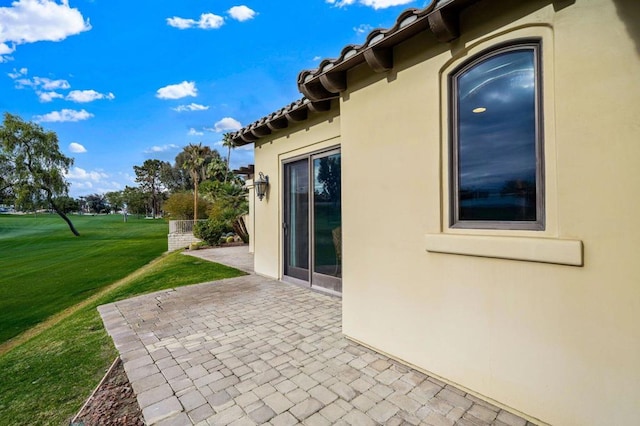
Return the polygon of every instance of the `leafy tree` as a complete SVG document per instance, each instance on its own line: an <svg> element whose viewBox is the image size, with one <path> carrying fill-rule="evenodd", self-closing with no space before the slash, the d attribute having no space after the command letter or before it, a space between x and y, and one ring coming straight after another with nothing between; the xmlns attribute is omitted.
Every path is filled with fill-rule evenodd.
<svg viewBox="0 0 640 426"><path fill-rule="evenodd" d="M227 180L230 174L230 172L225 161L218 155L217 151L213 151L216 155L211 160L207 166L207 174L210 180L214 182L223 182Z"/></svg>
<svg viewBox="0 0 640 426"><path fill-rule="evenodd" d="M43 209L45 206L44 201L40 193L19 192L16 196L15 203L17 210L25 212L32 211L36 214L39 209Z"/></svg>
<svg viewBox="0 0 640 426"><path fill-rule="evenodd" d="M173 165L167 162L164 163L161 171L160 178L163 185L171 192L186 191L192 189L193 187L188 171L181 166L184 162L184 152L181 151L175 158L175 164Z"/></svg>
<svg viewBox="0 0 640 426"><path fill-rule="evenodd" d="M136 175L136 180L140 185L141 189L148 194L152 215L155 219L160 210L160 194L163 188L161 181L161 172L166 163L156 159L149 159L144 162L142 166L134 166L134 171Z"/></svg>
<svg viewBox="0 0 640 426"><path fill-rule="evenodd" d="M316 195L335 203L340 200L341 186L341 156L329 156L327 157L322 157L320 161L317 180L322 184L322 189L319 193L316 189Z"/></svg>
<svg viewBox="0 0 640 426"><path fill-rule="evenodd" d="M126 186L122 193L122 199L124 204L126 204L129 213L141 215L146 213L147 199L147 195L139 188Z"/></svg>
<svg viewBox="0 0 640 426"><path fill-rule="evenodd" d="M73 159L65 156L59 150L57 134L51 131L46 131L40 126L34 123L23 121L20 117L5 113L3 123L0 127L0 167L3 173L1 186L6 190L10 187L18 200L44 198L55 212L65 221L74 235L79 236L78 232L71 221L55 201L55 197L67 194L69 185L64 176L73 164Z"/></svg>
<svg viewBox="0 0 640 426"><path fill-rule="evenodd" d="M124 206L123 191L114 191L108 192L104 195L105 200L114 212L116 212Z"/></svg>
<svg viewBox="0 0 640 426"><path fill-rule="evenodd" d="M210 148L199 143L198 145L190 144L184 148L183 152L185 153L184 163L182 167L187 170L194 184L194 193L193 198L194 206L193 211L194 213L193 217L195 222L197 220L198 204L198 188L199 182L207 178L207 169L205 163L208 158L212 156L212 152Z"/></svg>
<svg viewBox="0 0 640 426"><path fill-rule="evenodd" d="M101 194L96 193L85 196L86 204L89 210L89 211L93 212L97 214L101 213L107 210L107 204L105 196Z"/></svg>
<svg viewBox="0 0 640 426"><path fill-rule="evenodd" d="M0 198L5 199L14 199L13 186L10 178L13 174L14 170L14 166L10 159L9 155L5 153L3 149L0 149Z"/></svg>
<svg viewBox="0 0 640 426"><path fill-rule="evenodd" d="M76 211L80 208L78 200L68 196L60 196L55 198L55 202L59 207L63 211L66 213L70 213Z"/></svg>

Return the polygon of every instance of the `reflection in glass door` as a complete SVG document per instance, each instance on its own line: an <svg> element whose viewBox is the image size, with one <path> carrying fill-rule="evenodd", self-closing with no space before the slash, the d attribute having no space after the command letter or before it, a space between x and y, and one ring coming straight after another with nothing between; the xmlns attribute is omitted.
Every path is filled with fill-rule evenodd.
<svg viewBox="0 0 640 426"><path fill-rule="evenodd" d="M307 159L285 164L285 216L283 226L284 237L285 261L284 275L307 281L309 280L309 164Z"/></svg>
<svg viewBox="0 0 640 426"><path fill-rule="evenodd" d="M284 275L305 281L313 287L318 287L334 292L341 292L342 260L341 197L341 157L338 149L312 155L299 160L284 164L284 214L283 218L284 262Z"/></svg>
<svg viewBox="0 0 640 426"><path fill-rule="evenodd" d="M342 261L341 254L342 250L341 209L341 156L338 151L324 156L313 158L313 177L314 181L313 202L313 271L312 284L337 292L341 292Z"/></svg>

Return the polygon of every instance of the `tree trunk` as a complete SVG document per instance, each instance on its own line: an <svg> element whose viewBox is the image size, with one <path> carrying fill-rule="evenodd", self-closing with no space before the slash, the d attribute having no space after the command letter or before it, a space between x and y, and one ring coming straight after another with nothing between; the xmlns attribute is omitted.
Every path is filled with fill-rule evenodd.
<svg viewBox="0 0 640 426"><path fill-rule="evenodd" d="M197 224L197 219L198 213L197 208L198 188L198 183L197 179L194 179L194 227L196 222Z"/></svg>
<svg viewBox="0 0 640 426"><path fill-rule="evenodd" d="M226 164L227 167L226 167L224 183L228 182L227 181L228 175L230 171L230 162L231 146L228 147L228 152Z"/></svg>
<svg viewBox="0 0 640 426"><path fill-rule="evenodd" d="M239 236L244 243L248 243L249 241L249 235L243 216L238 216L234 221L232 225L236 234Z"/></svg>
<svg viewBox="0 0 640 426"><path fill-rule="evenodd" d="M72 233L76 236L80 236L79 232L76 229L73 224L67 216L54 202L50 194L46 195L48 201L52 207L56 212L68 225Z"/></svg>

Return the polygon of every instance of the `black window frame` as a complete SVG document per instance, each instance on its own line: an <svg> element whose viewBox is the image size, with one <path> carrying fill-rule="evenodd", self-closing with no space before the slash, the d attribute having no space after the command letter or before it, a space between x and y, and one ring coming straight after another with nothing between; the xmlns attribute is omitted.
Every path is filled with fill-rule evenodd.
<svg viewBox="0 0 640 426"><path fill-rule="evenodd" d="M538 39L527 39L505 43L492 47L481 52L454 69L448 76L449 143L449 228L476 229L515 230L526 230L541 231L545 229L545 211L544 138L542 70L542 41ZM459 219L459 142L458 77L477 65L495 56L508 52L527 50L533 51L534 59L535 97L535 141L536 163L536 221L466 220Z"/></svg>

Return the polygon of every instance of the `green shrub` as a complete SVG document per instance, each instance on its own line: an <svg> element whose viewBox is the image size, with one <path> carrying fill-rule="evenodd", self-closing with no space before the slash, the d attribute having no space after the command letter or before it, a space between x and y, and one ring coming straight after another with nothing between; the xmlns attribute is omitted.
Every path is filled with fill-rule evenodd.
<svg viewBox="0 0 640 426"><path fill-rule="evenodd" d="M170 195L163 205L164 211L168 213L169 219L174 220L190 220L194 217L193 213L194 201L192 192L177 192ZM198 200L198 218L207 218L207 210L211 208L211 203L199 195Z"/></svg>
<svg viewBox="0 0 640 426"><path fill-rule="evenodd" d="M200 239L205 241L211 245L219 245L220 240L224 233L229 232L229 225L223 221L215 219L210 219L203 222L199 222L195 225L194 230L194 236Z"/></svg>

